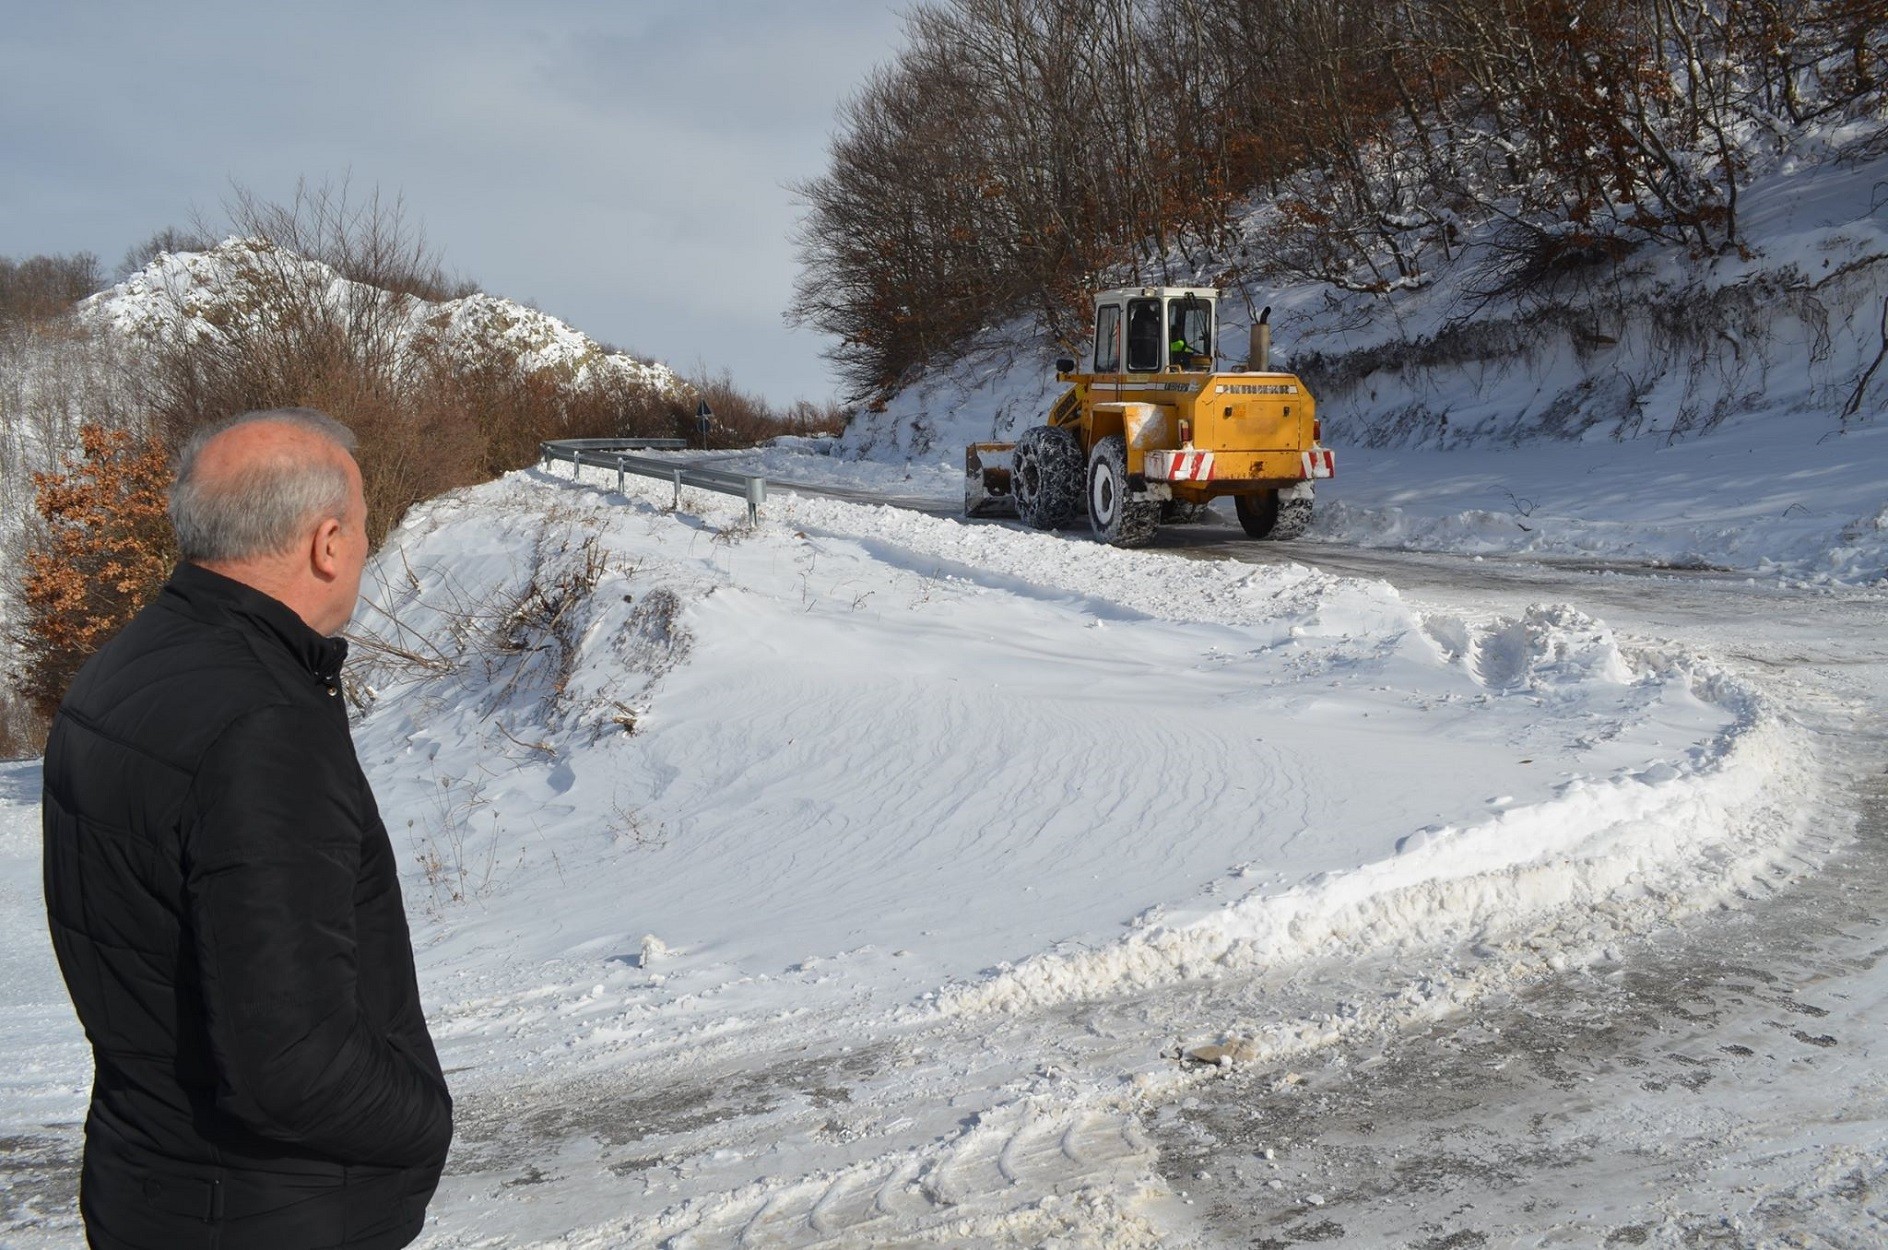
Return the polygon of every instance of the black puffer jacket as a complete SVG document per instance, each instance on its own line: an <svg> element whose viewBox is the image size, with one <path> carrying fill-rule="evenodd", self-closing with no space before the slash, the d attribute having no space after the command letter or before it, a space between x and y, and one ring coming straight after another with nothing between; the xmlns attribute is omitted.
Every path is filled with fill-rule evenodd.
<svg viewBox="0 0 1888 1250"><path fill-rule="evenodd" d="M96 1059L80 1199L93 1245L107 1250L381 1248L404 1246L419 1233L451 1139L451 1103L421 1010L392 849L351 743L337 679L346 644L320 637L274 598L198 567L183 565L155 601L83 668L56 718L45 759L44 860L46 898L55 950Z"/></svg>

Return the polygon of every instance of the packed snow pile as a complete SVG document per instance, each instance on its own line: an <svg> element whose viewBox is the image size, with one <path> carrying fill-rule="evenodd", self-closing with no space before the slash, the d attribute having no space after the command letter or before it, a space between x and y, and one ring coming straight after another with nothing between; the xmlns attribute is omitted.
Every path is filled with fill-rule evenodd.
<svg viewBox="0 0 1888 1250"><path fill-rule="evenodd" d="M525 372L549 371L561 381L580 385L601 376L678 393L685 385L667 366L610 350L553 316L510 300L481 293L437 302L392 293L345 279L324 263L289 253L264 239L233 237L202 253L163 253L125 281L80 303L76 314L81 323L149 342L197 341L226 335L241 319L268 314L273 302L318 290L333 309L389 306L393 350L424 342L456 358L482 361L498 350Z"/></svg>

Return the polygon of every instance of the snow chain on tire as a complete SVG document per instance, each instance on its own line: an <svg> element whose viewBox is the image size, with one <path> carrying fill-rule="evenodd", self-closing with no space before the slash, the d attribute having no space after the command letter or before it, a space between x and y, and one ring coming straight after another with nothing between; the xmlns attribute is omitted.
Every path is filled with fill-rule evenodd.
<svg viewBox="0 0 1888 1250"><path fill-rule="evenodd" d="M1121 547L1141 547L1150 542L1160 525L1160 501L1129 499L1125 441L1119 434L1099 440L1090 456L1088 467L1088 509L1091 526L1098 537L1113 545Z"/></svg>
<svg viewBox="0 0 1888 1250"><path fill-rule="evenodd" d="M1012 494L1019 517L1029 526L1045 530L1063 528L1073 521L1079 509L1083 478L1083 469L1079 445L1073 432L1059 427L1039 426L1023 431L1012 453Z"/></svg>
<svg viewBox="0 0 1888 1250"><path fill-rule="evenodd" d="M1283 500L1279 502L1276 521L1269 537L1275 541L1284 541L1298 538L1309 528L1313 518L1313 500L1309 498Z"/></svg>

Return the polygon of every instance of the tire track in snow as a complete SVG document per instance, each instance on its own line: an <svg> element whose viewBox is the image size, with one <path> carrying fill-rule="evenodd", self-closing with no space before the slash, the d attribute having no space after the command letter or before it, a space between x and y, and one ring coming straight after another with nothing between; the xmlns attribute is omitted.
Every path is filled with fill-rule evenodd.
<svg viewBox="0 0 1888 1250"><path fill-rule="evenodd" d="M1155 1159L1149 1141L1122 1112L1047 1110L1026 1104L1006 1106L983 1116L944 1146L860 1165L834 1176L763 1186L659 1217L651 1229L628 1244L661 1246L666 1250L730 1250L751 1245L790 1248L979 1244L984 1239L1017 1245L1056 1232L1083 1232L1089 1218L1080 1197L1109 1195L1102 1207L1147 1182ZM1134 1220L1122 1227L1132 1243Z"/></svg>

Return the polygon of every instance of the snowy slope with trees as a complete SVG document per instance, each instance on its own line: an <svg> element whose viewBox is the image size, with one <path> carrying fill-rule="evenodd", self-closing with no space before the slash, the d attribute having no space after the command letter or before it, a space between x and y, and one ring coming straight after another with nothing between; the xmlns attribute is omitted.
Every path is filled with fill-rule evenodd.
<svg viewBox="0 0 1888 1250"><path fill-rule="evenodd" d="M1744 255L1700 263L1681 251L1650 249L1597 278L1486 301L1471 297L1472 266L1418 289L1379 294L1339 291L1324 283L1235 288L1223 305L1219 357L1236 369L1245 354L1247 310L1271 305L1281 366L1301 371L1318 400L1327 444L1337 449L1337 479L1318 484L1319 516L1307 541L1434 550L1618 559L1865 583L1888 575L1888 450L1880 415L1888 404L1888 223L1880 199L1888 161L1864 129L1830 135L1753 182L1743 195ZM1039 422L1060 391L1050 362L1059 349L1020 321L984 335L957 361L918 373L879 410L861 412L836 446L786 448L734 461L787 480L875 488L949 507L961 498L963 445L1008 438Z"/></svg>
<svg viewBox="0 0 1888 1250"><path fill-rule="evenodd" d="M195 251L159 252L117 284L76 302L0 310L0 547L7 558L0 582L0 664L13 678L12 693L0 695L0 754L33 749L56 694L91 647L68 648L69 631L107 636L156 581L97 573L82 596L50 583L86 567L71 554L114 544L146 553L138 565L164 569L173 557L162 513L162 463L200 425L239 411L304 404L326 409L350 425L359 440L375 540L414 501L530 463L542 438L634 433L668 438L696 401L695 389L667 368L600 345L558 319L515 302L448 285L422 244L394 218L318 192L289 209L249 204L244 223L273 235L243 234ZM62 472L152 497L107 499L100 516L114 518L121 533L49 518L34 475ZM81 461L82 430L89 425L129 440L127 457L147 453L157 472L145 475ZM69 541L52 572L34 560Z"/></svg>

